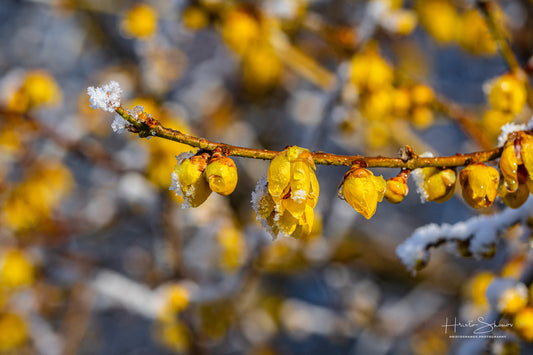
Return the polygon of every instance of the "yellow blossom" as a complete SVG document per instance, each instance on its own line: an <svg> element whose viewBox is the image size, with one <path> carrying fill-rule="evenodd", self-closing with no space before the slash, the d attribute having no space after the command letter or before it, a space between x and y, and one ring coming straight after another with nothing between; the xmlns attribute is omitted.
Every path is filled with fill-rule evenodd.
<svg viewBox="0 0 533 355"><path fill-rule="evenodd" d="M253 195L253 204L259 219L263 220L270 227L274 237L279 234L306 238L310 235L313 229L314 215L314 208L317 202L319 194L319 185L314 172L315 165L309 150L292 145L279 153L272 161L269 167L266 180L259 183Z"/></svg>
<svg viewBox="0 0 533 355"><path fill-rule="evenodd" d="M13 352L19 347L24 344L28 337L28 332L27 327L23 319L19 315L12 313L5 313L0 315L0 351L4 352L9 351Z"/></svg>
<svg viewBox="0 0 533 355"><path fill-rule="evenodd" d="M425 106L417 106L413 108L411 120L415 126L419 129L425 129L430 127L434 121L434 116L432 111L429 107Z"/></svg>
<svg viewBox="0 0 533 355"><path fill-rule="evenodd" d="M490 104L493 109L512 114L516 114L521 112L526 103L527 94L526 89L526 83L513 74L505 74L493 80L487 85L488 89L488 99Z"/></svg>
<svg viewBox="0 0 533 355"><path fill-rule="evenodd" d="M503 175L506 189L510 192L514 192L518 189L519 185L533 180L533 137L531 134L521 131L510 134L502 152L499 163L500 170Z"/></svg>
<svg viewBox="0 0 533 355"><path fill-rule="evenodd" d="M414 85L411 89L411 93L412 101L414 105L420 105L418 106L428 105L432 103L434 98L434 93L432 89L428 86L420 84L416 84L418 85Z"/></svg>
<svg viewBox="0 0 533 355"><path fill-rule="evenodd" d="M168 348L181 353L186 353L190 345L191 339L191 335L189 329L179 320L174 319L167 321L159 322L156 328L156 336L160 343L161 343Z"/></svg>
<svg viewBox="0 0 533 355"><path fill-rule="evenodd" d="M252 46L243 56L242 61L242 78L243 84L246 90L254 94L262 94L275 87L280 82L283 68L281 60L272 47L267 43L262 42Z"/></svg>
<svg viewBox="0 0 533 355"><path fill-rule="evenodd" d="M228 12L223 19L222 30L222 35L227 45L240 55L243 55L256 41L260 40L262 29L257 19L250 13L242 9L233 9Z"/></svg>
<svg viewBox="0 0 533 355"><path fill-rule="evenodd" d="M416 2L416 7L421 24L438 42L445 43L451 43L455 38L456 29L460 19L456 9L448 0L420 0Z"/></svg>
<svg viewBox="0 0 533 355"><path fill-rule="evenodd" d="M508 207L516 209L523 205L525 203L529 196L530 189L528 188L528 184L518 184L517 189L513 192L508 191L506 187L502 184L498 190L498 194L502 200Z"/></svg>
<svg viewBox="0 0 533 355"><path fill-rule="evenodd" d="M370 219L376 211L377 203L382 201L386 190L386 183L382 176L376 176L369 170L356 165L350 169L350 171L346 173L343 180L339 188L339 197L344 199L358 212L363 215L366 219Z"/></svg>
<svg viewBox="0 0 533 355"><path fill-rule="evenodd" d="M514 317L513 324L514 329L520 337L529 342L533 342L533 307L529 306L523 308L516 313Z"/></svg>
<svg viewBox="0 0 533 355"><path fill-rule="evenodd" d="M496 53L497 47L495 42L487 26L486 22L480 14L478 10L474 9L470 9L461 15L460 19L454 28L456 31L456 35L460 45L469 52L481 55L492 55ZM501 11L496 12L501 20Z"/></svg>
<svg viewBox="0 0 533 355"><path fill-rule="evenodd" d="M430 167L426 168L421 168L421 174L422 178L421 187L427 201L434 201L440 203L442 203L448 200L454 195L456 180L456 174L454 170L450 169L445 169Z"/></svg>
<svg viewBox="0 0 533 355"><path fill-rule="evenodd" d="M144 39L151 37L157 30L158 14L156 10L150 5L139 3L134 6L127 12L122 20L121 25L123 31L129 36Z"/></svg>
<svg viewBox="0 0 533 355"><path fill-rule="evenodd" d="M178 284L170 285L167 291L169 309L173 312L180 312L184 310L188 306L189 302L189 298L190 298L188 290L184 287Z"/></svg>
<svg viewBox="0 0 533 355"><path fill-rule="evenodd" d="M183 11L182 16L183 24L188 28L192 30L197 30L201 29L205 27L209 24L209 16L200 6L190 5Z"/></svg>
<svg viewBox="0 0 533 355"><path fill-rule="evenodd" d="M24 79L19 88L8 98L7 105L8 109L18 112L25 112L31 109L42 106L52 106L58 103L61 99L61 90L53 76L43 70L34 70L25 74Z"/></svg>
<svg viewBox="0 0 533 355"><path fill-rule="evenodd" d="M379 54L373 47L364 52L356 55L351 59L350 74L351 81L362 91L371 91L380 89L389 86L393 79L393 68Z"/></svg>
<svg viewBox="0 0 533 355"><path fill-rule="evenodd" d="M526 286L522 283L518 283L518 284L503 291L498 299L497 306L498 310L506 314L515 314L527 305L529 297L528 290Z"/></svg>
<svg viewBox="0 0 533 355"><path fill-rule="evenodd" d="M488 307L488 301L486 297L486 291L491 282L494 280L495 276L492 272L484 271L475 275L471 280L468 288L470 297L475 304L479 306Z"/></svg>
<svg viewBox="0 0 533 355"><path fill-rule="evenodd" d="M513 121L514 115L510 113L498 110L492 109L488 109L484 114L482 118L481 127L492 137L496 137L500 134L502 126Z"/></svg>
<svg viewBox="0 0 533 355"><path fill-rule="evenodd" d="M468 204L473 207L476 208L488 207L492 205L497 193L500 176L499 172L495 168L487 166L483 163L477 163L469 165L460 172L460 183L462 187L463 197Z"/></svg>
<svg viewBox="0 0 533 355"><path fill-rule="evenodd" d="M222 268L228 271L235 271L241 266L244 259L245 247L246 249L245 240L241 232L235 226L228 226L221 228L217 235L217 241L221 249L220 256L221 260L220 261Z"/></svg>
<svg viewBox="0 0 533 355"><path fill-rule="evenodd" d="M204 171L207 165L207 157L203 155L195 155L195 156L183 159L179 161L172 174L173 184L171 187L176 193L184 198L185 207L198 207L208 198L211 193L211 190L204 176Z"/></svg>
<svg viewBox="0 0 533 355"><path fill-rule="evenodd" d="M27 231L40 226L50 217L53 211L59 204L69 193L74 183L70 170L58 162L52 161L48 161L30 168L21 182L12 189L5 202L2 208L0 216L5 226L20 232Z"/></svg>
<svg viewBox="0 0 533 355"><path fill-rule="evenodd" d="M4 252L0 259L0 286L11 288L16 288L31 285L34 280L34 267L29 256L19 250L13 249Z"/></svg>
<svg viewBox="0 0 533 355"><path fill-rule="evenodd" d="M207 165L204 173L211 190L222 195L226 196L232 193L237 185L238 177L236 165L230 157L218 156L213 156Z"/></svg>
<svg viewBox="0 0 533 355"><path fill-rule="evenodd" d="M386 189L384 197L390 203L396 204L401 202L407 196L408 192L407 179L408 173L403 172L399 175L394 177L386 180Z"/></svg>

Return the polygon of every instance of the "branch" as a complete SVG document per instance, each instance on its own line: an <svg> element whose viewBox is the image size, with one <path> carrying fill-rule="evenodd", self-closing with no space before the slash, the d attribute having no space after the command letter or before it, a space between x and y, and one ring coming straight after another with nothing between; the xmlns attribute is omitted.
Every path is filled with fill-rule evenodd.
<svg viewBox="0 0 533 355"><path fill-rule="evenodd" d="M313 152L312 156L315 164L343 166L351 166L356 162L365 162L368 167L380 167L410 169L429 167L452 167L463 166L477 162L484 162L494 160L500 157L503 147L498 147L488 150L475 152L467 154L461 154L433 158L413 156L406 159L386 157L369 157L357 155L351 156L334 154L322 152ZM119 105L114 111L132 125L128 129L142 137L158 137L181 143L204 150L213 151L218 148L229 156L233 156L257 159L271 160L280 152L272 150L249 148L214 142L162 126L158 121L146 115L136 118L129 112Z"/></svg>
<svg viewBox="0 0 533 355"><path fill-rule="evenodd" d="M527 79L527 75L520 65L505 36L505 34L501 26L498 22L495 15L495 6L493 1L485 0L479 0L475 3L483 16L491 34L495 41L501 54L511 71L518 75L518 78ZM529 106L533 108L533 90L528 80L524 80L525 82L527 93L527 98Z"/></svg>

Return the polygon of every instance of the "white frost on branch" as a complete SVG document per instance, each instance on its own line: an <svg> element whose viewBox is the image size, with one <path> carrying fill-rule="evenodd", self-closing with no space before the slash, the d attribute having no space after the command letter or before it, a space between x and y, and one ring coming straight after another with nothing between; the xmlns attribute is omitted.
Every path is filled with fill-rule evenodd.
<svg viewBox="0 0 533 355"><path fill-rule="evenodd" d="M473 255L478 256L490 251L497 239L499 233L518 222L524 223L529 216L533 208L533 199L529 198L524 205L517 209L513 209L507 208L500 213L488 216L476 216L465 221L454 224L446 224L438 225L433 223L416 229L413 234L396 249L396 253L406 267L411 270L415 270L417 265L426 263L429 259L429 247L443 240L446 242L453 240L465 240L471 238L469 244L469 249Z"/></svg>
<svg viewBox="0 0 533 355"><path fill-rule="evenodd" d="M114 132L119 134L126 130L130 125L128 121L127 121L123 118L120 115L116 114L114 120L111 125L112 129Z"/></svg>
<svg viewBox="0 0 533 355"><path fill-rule="evenodd" d="M87 92L90 97L90 104L91 108L96 109L101 109L110 112L114 112L116 108L120 107L120 97L122 93L122 90L119 85L116 81L110 81L109 83L104 85L101 87L92 87L92 86L87 89Z"/></svg>

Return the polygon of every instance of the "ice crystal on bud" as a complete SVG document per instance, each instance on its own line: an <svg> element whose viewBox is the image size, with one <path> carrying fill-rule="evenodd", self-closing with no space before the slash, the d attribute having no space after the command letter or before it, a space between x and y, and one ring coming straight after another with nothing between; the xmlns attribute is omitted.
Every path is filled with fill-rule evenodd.
<svg viewBox="0 0 533 355"><path fill-rule="evenodd" d="M106 84L101 87L92 87L92 86L87 89L87 92L90 97L90 104L91 108L96 109L101 109L110 112L114 112L116 108L120 106L120 97L122 93L122 90L119 85L116 81L111 81L107 84Z"/></svg>
<svg viewBox="0 0 533 355"><path fill-rule="evenodd" d="M424 176L425 176L422 169L416 169L412 171L411 175L414 179L416 186L417 191L420 196L421 203L423 204L428 201L428 197L429 197L427 192L423 185L424 183ZM434 155L430 152L426 152L422 154L421 153L420 157L434 157Z"/></svg>
<svg viewBox="0 0 533 355"><path fill-rule="evenodd" d="M172 183L169 189L175 191L176 195L183 197L182 208L197 207L203 203L209 196L211 191L204 177L204 171L207 164L206 157L195 155L191 157L183 157L181 155L177 157L178 162L172 174Z"/></svg>

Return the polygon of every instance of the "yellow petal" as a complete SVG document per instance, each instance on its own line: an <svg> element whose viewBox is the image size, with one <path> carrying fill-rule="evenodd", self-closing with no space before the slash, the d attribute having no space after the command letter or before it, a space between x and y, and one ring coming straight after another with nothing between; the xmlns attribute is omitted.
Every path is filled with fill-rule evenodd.
<svg viewBox="0 0 533 355"><path fill-rule="evenodd" d="M288 187L290 180L291 174L291 167L290 162L286 155L284 151L277 155L271 162L267 172L268 188L269 192L274 199L282 197L286 188Z"/></svg>
<svg viewBox="0 0 533 355"><path fill-rule="evenodd" d="M529 180L533 180L533 136L522 131L520 137L521 138L520 143L521 150L520 151L522 162L525 167L527 171L529 176Z"/></svg>
<svg viewBox="0 0 533 355"><path fill-rule="evenodd" d="M345 200L358 212L363 215L366 219L370 219L375 213L378 201L382 201L386 186L385 180L381 176L375 177L372 172L366 169L361 168L356 169L345 178L342 189Z"/></svg>
<svg viewBox="0 0 533 355"><path fill-rule="evenodd" d="M504 177L505 185L508 191L513 192L518 188L518 177L517 179L518 162L514 146L514 140L509 140L505 145L501 155L499 163L499 167L501 172Z"/></svg>
<svg viewBox="0 0 533 355"><path fill-rule="evenodd" d="M222 195L227 196L233 192L237 184L238 178L237 169L233 160L227 157L213 158L206 167L205 174L211 190Z"/></svg>

